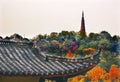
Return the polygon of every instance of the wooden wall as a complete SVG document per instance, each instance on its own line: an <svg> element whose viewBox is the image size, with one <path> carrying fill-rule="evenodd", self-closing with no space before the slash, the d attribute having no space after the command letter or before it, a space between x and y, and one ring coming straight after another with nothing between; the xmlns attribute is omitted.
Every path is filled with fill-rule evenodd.
<svg viewBox="0 0 120 82"><path fill-rule="evenodd" d="M11 76L13 77L7 76L0 76L0 82L39 82L39 77L25 77L21 76L23 77L17 76Z"/></svg>

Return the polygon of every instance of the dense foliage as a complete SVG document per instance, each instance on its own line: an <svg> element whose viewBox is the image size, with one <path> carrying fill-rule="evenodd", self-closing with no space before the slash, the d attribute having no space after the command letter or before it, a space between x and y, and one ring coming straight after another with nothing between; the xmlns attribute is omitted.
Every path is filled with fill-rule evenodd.
<svg viewBox="0 0 120 82"><path fill-rule="evenodd" d="M96 67L89 71L83 76L84 75L75 76L77 77L71 78L67 81L70 82L120 82L120 67L119 67L116 65L112 65L109 70L108 72L104 69L100 67Z"/></svg>
<svg viewBox="0 0 120 82"><path fill-rule="evenodd" d="M99 47L97 46L102 46L105 51L107 50L108 51L117 55L119 54L120 50L119 45L120 47L120 37L116 35L115 35L112 37L108 32L104 31L102 31L102 32L98 34L99 33L91 33L87 36L86 37L82 37L79 32L69 31L71 32L67 31L63 31L59 33L55 32L53 32L49 35L41 35L41 34L34 38L33 41L36 44L34 45L40 49L38 50L49 52L47 53L51 53L55 55L64 56L70 49L71 51L71 52L75 54L76 57L83 57L87 54L82 51L86 48L91 48L96 49Z"/></svg>
<svg viewBox="0 0 120 82"><path fill-rule="evenodd" d="M45 51L50 54L50 53L53 55L71 57L86 57L90 56L95 53L96 50L100 47L102 47L102 52L100 56L100 62L96 67L89 71L84 75L80 75L73 78L69 79L69 82L114 82L119 82L120 80L120 45L120 37L116 35L112 36L107 32L105 31L100 32L102 33L91 33L87 36L85 37L81 36L79 32L69 31L71 32L65 31L63 31L59 33L53 32L49 35L39 35L35 38L32 40L34 41L36 45L35 45L39 50L44 51Z"/></svg>
<svg viewBox="0 0 120 82"><path fill-rule="evenodd" d="M39 35L30 40L21 36L17 34L15 34L9 37L5 37L5 38L0 37L0 40L6 40L17 41L30 42L34 43L34 45L33 47L37 48L41 51L43 51L53 55L59 56L74 57L78 57L78 58L82 57L86 57L90 56L95 53L96 50L100 47L102 47L102 52L100 56L100 62L96 67L89 71L84 75L80 75L73 78L69 79L69 82L114 82L120 82L120 37L116 35L112 36L106 31L103 31L99 33L91 33L84 37L80 35L80 32L68 31L63 31L59 33L55 32L53 32L49 35L46 34L44 35L39 34Z"/></svg>

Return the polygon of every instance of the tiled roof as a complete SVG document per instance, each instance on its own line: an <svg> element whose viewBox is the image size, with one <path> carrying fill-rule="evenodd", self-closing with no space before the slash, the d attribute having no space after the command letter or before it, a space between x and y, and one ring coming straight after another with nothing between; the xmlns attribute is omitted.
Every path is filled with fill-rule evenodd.
<svg viewBox="0 0 120 82"><path fill-rule="evenodd" d="M10 42L0 41L0 76L3 75L21 75L29 76L27 75L46 77L66 76L70 76L79 74L92 68L99 62L98 56L99 58L99 53L97 53L92 57L94 58L80 59L70 59L59 57L51 56L47 55L44 53L43 52L39 53L36 51L38 50L27 45L23 45L18 43ZM44 57L45 55L46 57ZM47 61L46 59L47 58Z"/></svg>

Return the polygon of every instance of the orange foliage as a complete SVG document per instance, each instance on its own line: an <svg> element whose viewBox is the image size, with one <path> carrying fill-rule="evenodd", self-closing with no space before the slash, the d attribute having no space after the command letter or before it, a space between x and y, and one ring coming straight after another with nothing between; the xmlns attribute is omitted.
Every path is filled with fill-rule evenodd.
<svg viewBox="0 0 120 82"><path fill-rule="evenodd" d="M86 48L82 51L95 51L95 49L93 48Z"/></svg>
<svg viewBox="0 0 120 82"><path fill-rule="evenodd" d="M71 58L69 57L74 57L74 56L71 51L72 50L68 50L68 54L67 52L66 57Z"/></svg>
<svg viewBox="0 0 120 82"><path fill-rule="evenodd" d="M91 70L92 71L87 72L86 77L87 75L87 78L91 79L92 82L95 82L99 80L100 79L104 79L106 77L104 76L106 72L103 68L97 67L96 67Z"/></svg>
<svg viewBox="0 0 120 82"><path fill-rule="evenodd" d="M120 82L120 67L119 69L116 65L112 65L109 71L110 72L106 72L103 68L99 67L96 67L91 70L87 72L85 76L82 76L82 75L71 78L70 81L67 82L85 82L86 78L87 80L88 78L89 82L100 82L98 81L107 82Z"/></svg>
<svg viewBox="0 0 120 82"><path fill-rule="evenodd" d="M77 76L73 78L72 81L73 82L78 82L78 76Z"/></svg>
<svg viewBox="0 0 120 82"><path fill-rule="evenodd" d="M93 54L95 51L95 49L93 48L86 48L82 51L85 53Z"/></svg>
<svg viewBox="0 0 120 82"><path fill-rule="evenodd" d="M111 66L110 70L109 71L109 78L112 80L120 79L120 68L114 67L116 66Z"/></svg>
<svg viewBox="0 0 120 82"><path fill-rule="evenodd" d="M60 43L56 40L54 40L53 39L52 44L56 45Z"/></svg>

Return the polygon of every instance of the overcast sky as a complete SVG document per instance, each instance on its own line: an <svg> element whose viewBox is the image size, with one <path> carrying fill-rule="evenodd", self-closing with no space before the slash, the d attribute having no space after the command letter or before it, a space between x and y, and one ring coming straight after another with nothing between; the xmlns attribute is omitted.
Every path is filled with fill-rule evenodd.
<svg viewBox="0 0 120 82"><path fill-rule="evenodd" d="M13 35L11 34L17 33L28 38L32 38L39 34L48 34L52 32L59 32L63 30L74 31L78 31L80 30L81 18L82 10L84 10L85 17L85 21L87 34L88 34L91 32L99 33L100 32L103 30L109 31L108 32L112 35L120 35L120 0L0 0L0 36L4 36L2 37Z"/></svg>

